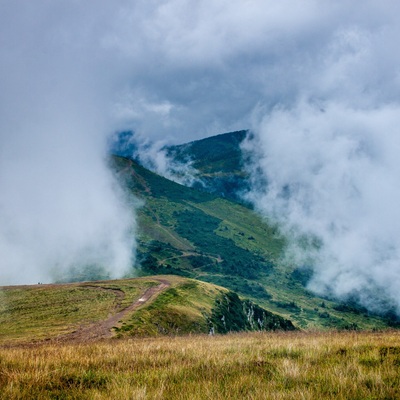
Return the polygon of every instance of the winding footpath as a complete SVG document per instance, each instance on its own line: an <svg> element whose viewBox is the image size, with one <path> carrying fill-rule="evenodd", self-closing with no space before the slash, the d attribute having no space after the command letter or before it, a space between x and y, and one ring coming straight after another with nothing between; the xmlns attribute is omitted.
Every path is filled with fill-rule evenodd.
<svg viewBox="0 0 400 400"><path fill-rule="evenodd" d="M106 339L114 336L113 327L120 327L120 321L127 315L137 310L170 286L170 284L167 280L161 279L157 279L160 283L159 285L151 287L145 290L137 300L127 307L117 312L117 311L104 320L91 324L88 326L81 326L76 330L68 334L60 336L55 340L58 342L83 342L96 341L102 339ZM119 289L114 289L98 286L92 286L97 289L111 291L116 295L117 302L115 309L119 309L121 303L125 296L125 293Z"/></svg>

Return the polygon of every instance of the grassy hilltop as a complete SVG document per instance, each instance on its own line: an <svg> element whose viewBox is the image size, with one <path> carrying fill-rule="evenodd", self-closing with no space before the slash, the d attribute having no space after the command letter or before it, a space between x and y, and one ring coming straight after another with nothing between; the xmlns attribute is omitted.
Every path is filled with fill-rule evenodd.
<svg viewBox="0 0 400 400"><path fill-rule="evenodd" d="M249 300L241 300L236 294L216 285L176 276L163 276L118 280L48 285L14 286L1 288L0 331L0 344L49 340L72 342L84 342L115 337L134 337L204 333L225 333L233 331L270 330L294 330L292 323L261 308Z"/></svg>

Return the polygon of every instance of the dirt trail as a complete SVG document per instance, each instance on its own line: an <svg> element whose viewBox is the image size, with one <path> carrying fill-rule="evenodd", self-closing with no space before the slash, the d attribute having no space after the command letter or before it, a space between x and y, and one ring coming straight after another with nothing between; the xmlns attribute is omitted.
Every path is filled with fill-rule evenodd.
<svg viewBox="0 0 400 400"><path fill-rule="evenodd" d="M122 319L128 314L136 310L145 304L154 297L170 286L170 284L167 280L157 279L160 283L159 285L149 288L142 293L140 298L124 309L114 313L104 320L92 324L88 326L81 326L75 331L57 338L56 341L67 342L82 342L95 341L100 339L111 338L114 334L112 328L120 326L119 321ZM117 302L115 306L116 311L120 307L121 303L125 296L123 290L92 286L101 290L108 290L114 292L116 296Z"/></svg>

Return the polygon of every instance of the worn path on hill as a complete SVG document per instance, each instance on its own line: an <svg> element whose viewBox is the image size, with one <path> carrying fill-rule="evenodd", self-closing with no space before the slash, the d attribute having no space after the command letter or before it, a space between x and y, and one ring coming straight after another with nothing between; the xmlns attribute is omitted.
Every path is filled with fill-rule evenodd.
<svg viewBox="0 0 400 400"><path fill-rule="evenodd" d="M158 295L160 293L170 286L170 282L163 279L155 279L160 282L160 284L147 289L141 294L140 298L127 307L119 311L118 310L126 294L120 289L115 289L98 286L88 286L92 288L97 288L100 290L112 291L116 295L117 303L115 307L115 312L106 319L86 326L81 326L74 332L61 336L56 339L58 341L77 342L75 341L82 342L93 341L112 337L114 335L113 328L118 326L120 320L130 313L136 310Z"/></svg>

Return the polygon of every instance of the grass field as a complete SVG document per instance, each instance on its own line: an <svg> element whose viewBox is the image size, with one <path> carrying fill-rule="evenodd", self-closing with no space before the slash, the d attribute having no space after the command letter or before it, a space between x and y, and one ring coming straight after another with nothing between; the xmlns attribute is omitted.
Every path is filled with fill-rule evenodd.
<svg viewBox="0 0 400 400"><path fill-rule="evenodd" d="M0 344L14 342L48 339L74 331L82 324L86 325L104 320L111 313L115 313L126 307L137 299L146 288L159 284L157 280L149 278L140 278L133 280L108 281L64 284L0 287Z"/></svg>
<svg viewBox="0 0 400 400"><path fill-rule="evenodd" d="M309 332L232 334L224 336L193 336L140 339L109 340L95 343L69 344L46 344L31 346L1 347L0 352L0 398L6 399L230 399L400 399L400 332L396 331L380 332L335 332L315 333Z"/></svg>

